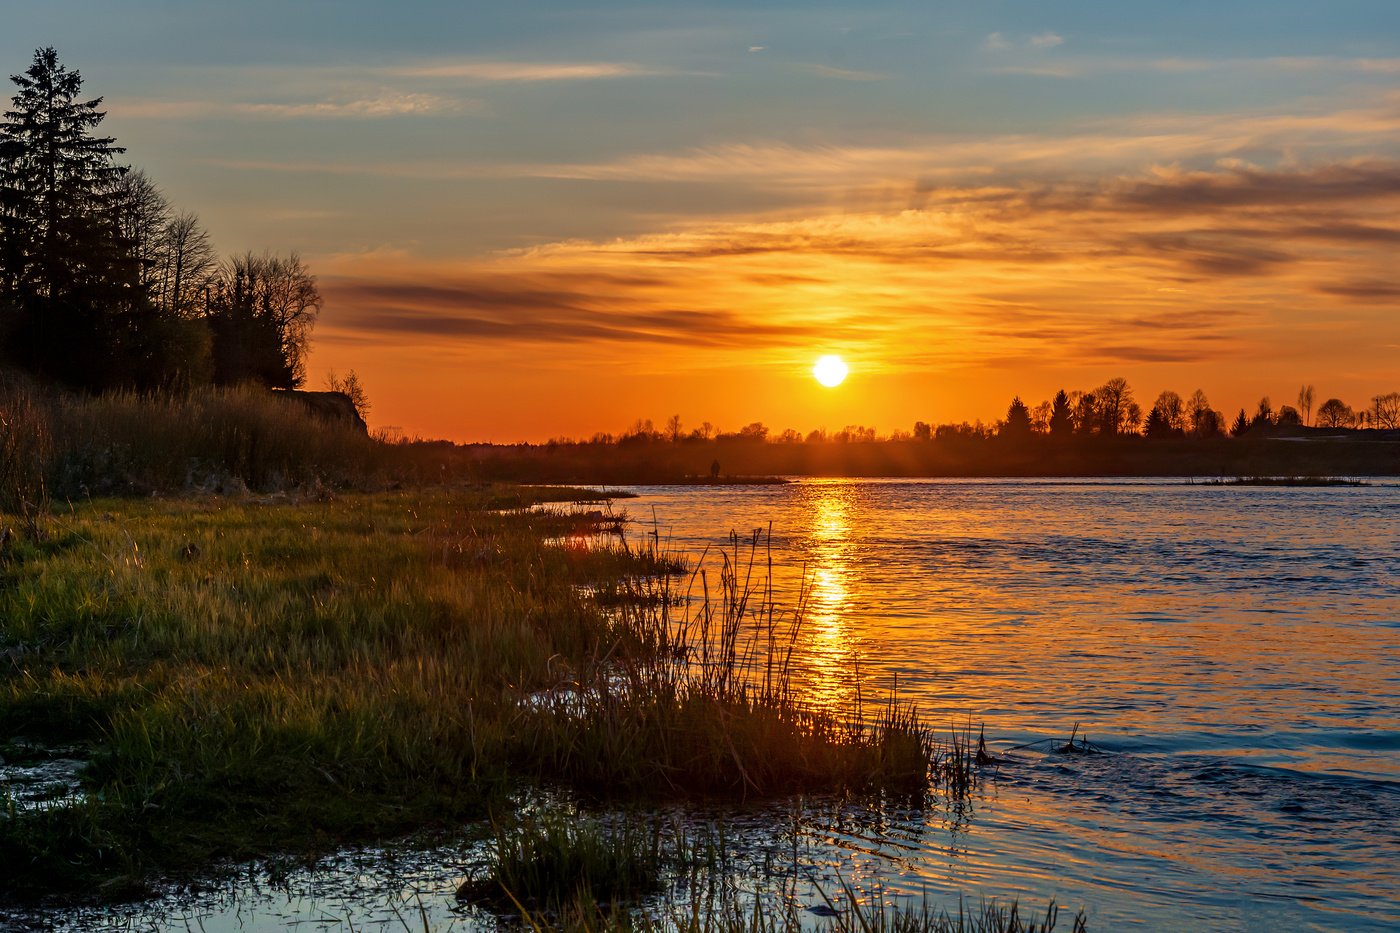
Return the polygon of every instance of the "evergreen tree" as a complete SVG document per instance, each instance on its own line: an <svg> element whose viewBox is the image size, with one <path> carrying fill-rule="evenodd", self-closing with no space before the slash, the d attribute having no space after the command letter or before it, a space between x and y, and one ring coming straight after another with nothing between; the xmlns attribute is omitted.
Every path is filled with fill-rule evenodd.
<svg viewBox="0 0 1400 933"><path fill-rule="evenodd" d="M1054 398L1049 423L1049 433L1054 437L1066 437L1072 434L1074 426L1073 414L1068 395L1064 390L1059 390Z"/></svg>
<svg viewBox="0 0 1400 933"><path fill-rule="evenodd" d="M1009 406L1006 420L1002 427L1001 434L1005 437L1022 438L1031 435L1031 421L1029 409L1017 395Z"/></svg>
<svg viewBox="0 0 1400 933"><path fill-rule="evenodd" d="M142 309L140 270L116 221L114 206L124 170L113 159L123 151L111 138L92 135L106 115L99 108L102 98L81 100L82 77L59 63L54 48L38 49L28 71L10 78L18 89L0 127L0 302L6 306L6 351L19 362L43 374L96 389L119 379L121 361L130 341L134 313Z"/></svg>
<svg viewBox="0 0 1400 933"><path fill-rule="evenodd" d="M1241 408L1238 415L1231 428L1231 436L1238 438L1245 434L1251 427L1250 421L1244 409Z"/></svg>

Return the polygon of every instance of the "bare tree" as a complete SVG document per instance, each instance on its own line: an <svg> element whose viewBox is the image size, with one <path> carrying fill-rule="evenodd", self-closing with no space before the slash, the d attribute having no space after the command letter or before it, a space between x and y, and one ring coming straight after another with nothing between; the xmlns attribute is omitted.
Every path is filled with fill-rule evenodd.
<svg viewBox="0 0 1400 933"><path fill-rule="evenodd" d="M349 398L361 420L367 421L368 414L372 407L367 394L355 372L352 368L343 378L338 376L333 370L327 373L325 384L328 391L341 393Z"/></svg>
<svg viewBox="0 0 1400 933"><path fill-rule="evenodd" d="M1100 433L1110 436L1134 432L1141 421L1141 408L1134 403L1132 392L1126 380L1116 376L1094 391L1095 407L1098 418Z"/></svg>
<svg viewBox="0 0 1400 933"><path fill-rule="evenodd" d="M1186 405L1186 417L1189 431L1196 437L1207 436L1205 429L1207 420L1214 412L1204 391L1198 388L1192 394ZM1218 428L1218 424L1211 427Z"/></svg>
<svg viewBox="0 0 1400 933"><path fill-rule="evenodd" d="M214 344L215 379L224 384L256 379L271 387L293 388L305 382L305 361L311 330L323 302L313 276L295 252L286 257L249 253L225 261L219 273L208 313Z"/></svg>
<svg viewBox="0 0 1400 933"><path fill-rule="evenodd" d="M1373 397L1370 422L1374 427L1382 429L1393 429L1400 428L1400 392L1393 392Z"/></svg>
<svg viewBox="0 0 1400 933"><path fill-rule="evenodd" d="M678 442L682 436L682 422L679 414L674 414L667 419L666 424L666 433L669 440L673 443Z"/></svg>
<svg viewBox="0 0 1400 933"><path fill-rule="evenodd" d="M195 214L186 212L172 216L163 231L162 264L158 281L158 294L163 310L176 317L187 319L195 316L203 311L203 299L214 277L217 266L216 254L207 233L201 226Z"/></svg>
<svg viewBox="0 0 1400 933"><path fill-rule="evenodd" d="M1158 414L1167 429L1172 432L1184 432L1186 425L1186 406L1179 394L1171 390L1165 390L1159 394L1153 408Z"/></svg>
<svg viewBox="0 0 1400 933"><path fill-rule="evenodd" d="M117 230L137 264L139 284L159 307L156 295L164 241L164 231L171 217L171 207L157 185L141 169L124 173L114 178L110 201Z"/></svg>
<svg viewBox="0 0 1400 933"><path fill-rule="evenodd" d="M1298 396L1298 409L1301 414L1302 422L1306 425L1311 423L1312 412L1315 395L1314 385L1306 384L1300 388Z"/></svg>
<svg viewBox="0 0 1400 933"><path fill-rule="evenodd" d="M1356 416L1352 408L1337 398L1332 398L1323 402L1317 412L1317 422L1320 427L1350 427L1355 424Z"/></svg>

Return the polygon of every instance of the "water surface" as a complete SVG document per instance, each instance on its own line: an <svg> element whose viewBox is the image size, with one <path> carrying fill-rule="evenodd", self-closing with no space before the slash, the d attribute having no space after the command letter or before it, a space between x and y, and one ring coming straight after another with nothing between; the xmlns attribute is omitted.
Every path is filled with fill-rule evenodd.
<svg viewBox="0 0 1400 933"><path fill-rule="evenodd" d="M1387 928L1400 920L1400 687L1400 487L1218 487L1175 481L996 481L808 480L770 487L639 487L625 509L687 553L723 546L730 531L771 527L779 598L808 594L800 651L810 697L822 703L849 700L860 678L866 691L895 682L933 724L982 724L994 749L1018 748L968 813L913 816L883 827L886 844L899 843L887 884L897 891L1010 895L1086 907L1098 927L1271 929L1284 922L1302 928ZM1077 726L1107 753L1096 757L1051 754Z"/></svg>
<svg viewBox="0 0 1400 933"><path fill-rule="evenodd" d="M726 813L740 878L775 870L797 879L786 894L803 910L822 906L811 885L837 891L842 882L956 910L959 899L1010 898L1087 910L1091 930L1395 929L1400 926L1400 612L1400 486L1290 488L1193 486L1177 481L942 481L807 480L784 486L638 487L625 503L635 539L649 531L718 572L716 550L760 527L755 580L773 563L777 604L807 606L797 644L800 685L811 701L835 706L891 688L940 729L984 724L990 745L1006 759L968 804L874 807L818 799ZM423 928L465 930L488 920L460 910L451 893L482 852L467 846L402 856L353 851L315 872L248 873L204 895L126 911L118 922L132 929ZM1104 754L1056 754L1077 725Z"/></svg>

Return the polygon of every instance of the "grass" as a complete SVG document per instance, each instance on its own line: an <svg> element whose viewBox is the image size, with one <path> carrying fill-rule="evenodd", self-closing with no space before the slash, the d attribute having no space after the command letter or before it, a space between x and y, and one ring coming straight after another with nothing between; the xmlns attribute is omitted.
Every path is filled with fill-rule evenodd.
<svg viewBox="0 0 1400 933"><path fill-rule="evenodd" d="M415 830L450 827L501 808L522 783L551 784L601 797L732 798L810 791L925 790L938 752L914 713L893 700L871 721L810 710L797 700L782 666L761 670L735 644L753 608L731 561L720 595L679 618L665 581L684 566L656 550L579 540L614 519L605 514L524 508L585 495L560 489L477 487L365 494L93 501L53 515L42 537L19 536L0 565L0 742L84 746L91 756L79 802L0 817L0 893L12 897L130 894L152 879L279 852L313 852ZM664 598L615 600L608 609L587 595L620 582L623 592Z"/></svg>
<svg viewBox="0 0 1400 933"><path fill-rule="evenodd" d="M458 899L499 912L522 928L576 931L692 931L696 933L776 933L812 929L846 933L1052 933L1058 926L1060 912L1053 900L1043 912L1024 913L1018 903L982 902L975 910L960 904L956 915L924 904L899 903L881 888L859 894L843 877L834 891L818 886L810 891L825 918L820 924L790 891L782 898L766 898L756 893L771 877L750 878L743 886L724 882L735 871L728 861L722 828L707 827L688 837L676 827L663 827L655 818L638 821L629 815L606 822L571 811L556 809L497 830L487 874L462 882ZM1073 933L1087 929L1082 911L1071 922Z"/></svg>
<svg viewBox="0 0 1400 933"><path fill-rule="evenodd" d="M584 904L593 904L601 914L617 904L636 900L663 889L667 873L683 866L702 850L683 839L667 839L654 821L645 824L627 819L608 823L558 809L525 819L510 829L498 827L491 854L491 871L487 877L465 881L456 893L459 899L505 911L542 911L555 916Z"/></svg>
<svg viewBox="0 0 1400 933"><path fill-rule="evenodd" d="M899 903L881 888L859 895L843 877L834 893L819 886L811 890L825 919L819 924L795 896L764 898L752 886L772 879L753 879L742 887L717 881L733 871L713 828L692 839L674 831L670 836L654 821L639 823L626 819L606 825L578 814L555 811L540 819L530 819L497 833L488 875L463 882L457 896L468 903L489 907L518 922L519 928L589 931L676 931L696 933L777 933L812 929L848 933L1052 933L1059 924L1059 910L1052 900L1043 913L1023 913L1018 903L983 902L974 910L960 904L956 915L922 904ZM1087 929L1082 911L1071 922L1073 933ZM660 893L668 895L645 904L643 899Z"/></svg>
<svg viewBox="0 0 1400 933"><path fill-rule="evenodd" d="M1216 479L1203 481L1204 485L1249 486L1308 487L1366 486L1371 484L1361 480L1326 476L1242 476L1229 479Z"/></svg>

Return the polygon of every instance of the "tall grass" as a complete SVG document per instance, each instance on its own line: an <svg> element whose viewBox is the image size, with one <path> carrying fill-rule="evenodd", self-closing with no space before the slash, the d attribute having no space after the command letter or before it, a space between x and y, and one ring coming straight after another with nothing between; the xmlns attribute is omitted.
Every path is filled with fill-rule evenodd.
<svg viewBox="0 0 1400 933"><path fill-rule="evenodd" d="M436 445L383 442L349 424L323 419L297 400L253 386L226 388L205 387L178 393L115 392L97 396L68 393L0 370L0 511L24 515L43 512L49 499L78 501L91 497L187 491L241 492L248 490L267 492L316 486L379 488L395 483L462 479L470 465Z"/></svg>
<svg viewBox="0 0 1400 933"><path fill-rule="evenodd" d="M791 659L804 624L804 598L786 614L777 611L772 590L771 556L757 535L721 551L713 588L703 557L690 573L684 592L674 591L670 576L643 577L631 600L619 600L615 611L627 638L575 674L565 688L534 698L539 714L522 729L522 748L550 774L600 796L769 796L828 789L878 789L921 794L947 757L914 711L893 693L870 714L859 704L848 710L821 709L803 700ZM641 552L655 555L656 543Z"/></svg>
<svg viewBox="0 0 1400 933"><path fill-rule="evenodd" d="M0 735L90 746L84 801L50 812L0 822L0 891L80 887L288 848L316 848L485 815L525 781L556 784L597 796L736 798L801 790L925 789L936 748L915 716L894 701L871 723L806 708L780 667L763 677L744 652L703 648L704 642L733 643L747 603L731 590L710 616L677 625L669 598L604 607L586 594L623 579L629 592L663 591L678 562L652 549L570 545L570 530L597 529L599 515L499 508L581 496L568 490L475 489L339 495L331 500L100 500L55 513L46 539L20 541L0 571Z"/></svg>
<svg viewBox="0 0 1400 933"><path fill-rule="evenodd" d="M820 924L800 902L791 878L778 883L783 893L768 888L776 879L763 873L733 884L734 867L724 846L722 828L699 827L688 835L677 827L663 828L657 821L626 818L609 822L558 810L497 830L485 876L468 879L458 888L457 898L517 920L519 928L590 931L667 931L673 933L784 933L815 930L842 933L1050 933L1058 927L1060 911L1053 899L1043 911L1023 911L1017 902L984 901L973 909L960 902L956 913L892 897L881 887L859 893L840 875L834 888L815 884L804 896L825 918ZM1083 933L1088 927L1082 911L1071 920L1072 933Z"/></svg>

